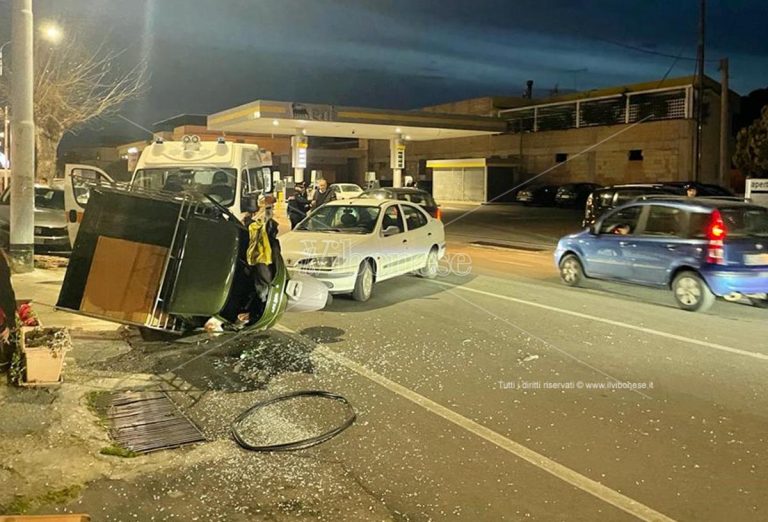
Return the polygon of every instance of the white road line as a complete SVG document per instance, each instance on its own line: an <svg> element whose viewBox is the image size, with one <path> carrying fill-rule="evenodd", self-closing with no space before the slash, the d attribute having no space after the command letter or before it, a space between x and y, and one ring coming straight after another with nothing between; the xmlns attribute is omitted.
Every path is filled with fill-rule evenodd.
<svg viewBox="0 0 768 522"><path fill-rule="evenodd" d="M485 291L432 280L425 280L431 283L457 290L468 292L535 307L579 318L611 325L691 344L730 353L768 361L768 354L753 352L711 342L693 339L662 331L603 318L544 304Z"/></svg>
<svg viewBox="0 0 768 522"><path fill-rule="evenodd" d="M317 344L312 341L315 345L315 352L345 367L408 400L491 443L563 481L607 503L612 505L641 520L651 522L674 522L673 519L600 483L591 479L488 428L405 387L322 345ZM275 328L297 335L301 335L291 329L281 326Z"/></svg>

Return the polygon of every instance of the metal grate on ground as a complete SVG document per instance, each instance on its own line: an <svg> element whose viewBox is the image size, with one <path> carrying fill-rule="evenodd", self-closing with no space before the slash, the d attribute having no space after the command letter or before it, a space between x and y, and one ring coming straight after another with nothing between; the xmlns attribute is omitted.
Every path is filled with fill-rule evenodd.
<svg viewBox="0 0 768 522"><path fill-rule="evenodd" d="M181 412L163 391L149 391L135 392L129 391L113 394L107 414L111 424L111 435L114 441L123 447L137 453L147 453L164 449L169 449L206 440L199 428Z"/></svg>

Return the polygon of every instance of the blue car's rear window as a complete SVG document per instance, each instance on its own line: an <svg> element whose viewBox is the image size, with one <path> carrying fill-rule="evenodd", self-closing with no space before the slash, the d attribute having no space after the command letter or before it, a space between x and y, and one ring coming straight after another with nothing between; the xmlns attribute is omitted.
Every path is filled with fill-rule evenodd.
<svg viewBox="0 0 768 522"><path fill-rule="evenodd" d="M727 237L768 237L768 209L761 207L754 207L741 206L719 208L726 230ZM690 216L690 230L693 237L702 238L707 237L707 228L710 223L711 213L695 213Z"/></svg>

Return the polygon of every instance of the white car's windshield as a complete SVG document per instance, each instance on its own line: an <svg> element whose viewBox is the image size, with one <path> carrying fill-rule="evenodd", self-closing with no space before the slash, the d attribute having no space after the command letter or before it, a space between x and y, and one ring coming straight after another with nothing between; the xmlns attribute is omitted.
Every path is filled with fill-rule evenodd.
<svg viewBox="0 0 768 522"><path fill-rule="evenodd" d="M237 184L237 174L235 169L211 167L163 167L165 168L141 169L137 171L131 185L132 189L194 194L210 196L223 206L228 207L234 203Z"/></svg>
<svg viewBox="0 0 768 522"><path fill-rule="evenodd" d="M296 230L305 231L335 232L368 234L373 232L381 208L373 206L337 205L320 207L297 226Z"/></svg>
<svg viewBox="0 0 768 522"><path fill-rule="evenodd" d="M50 188L36 187L34 191L35 193L35 208L40 209L65 210L64 197L64 191Z"/></svg>

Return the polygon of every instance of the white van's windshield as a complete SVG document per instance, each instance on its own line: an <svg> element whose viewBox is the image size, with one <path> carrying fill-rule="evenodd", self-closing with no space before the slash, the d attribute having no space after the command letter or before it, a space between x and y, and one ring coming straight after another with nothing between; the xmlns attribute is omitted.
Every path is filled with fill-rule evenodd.
<svg viewBox="0 0 768 522"><path fill-rule="evenodd" d="M223 206L228 207L234 203L237 187L237 170L230 168L206 167L162 167L164 168L141 169L136 171L131 185L131 189L139 190L162 191L173 193L185 193L210 196Z"/></svg>

